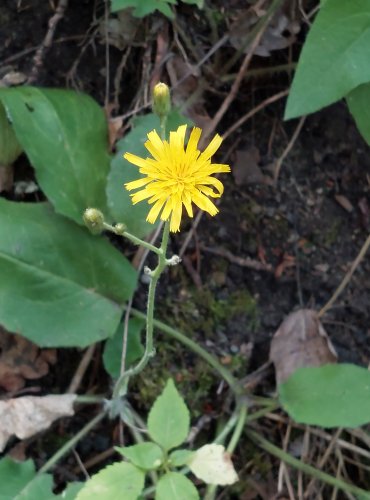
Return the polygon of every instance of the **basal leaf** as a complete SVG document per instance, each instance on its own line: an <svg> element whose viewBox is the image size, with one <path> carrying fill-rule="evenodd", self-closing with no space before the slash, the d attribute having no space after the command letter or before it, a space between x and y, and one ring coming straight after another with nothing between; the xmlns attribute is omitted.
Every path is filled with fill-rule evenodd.
<svg viewBox="0 0 370 500"><path fill-rule="evenodd" d="M146 218L149 211L149 206L146 202L133 205L131 199L129 192L123 187L125 183L138 179L141 175L136 167L123 158L123 153L128 152L144 157L150 156L144 145L147 139L147 133L156 128L159 132L160 127L159 118L153 114L148 114L134 120L132 130L122 139L117 144L117 152L111 163L111 170L108 178L107 191L108 203L111 214L116 222L122 222L127 225L128 231L141 238L155 229L155 225L146 222ZM180 114L177 110L173 110L168 119L167 130L173 130L182 124L189 123L189 120Z"/></svg>
<svg viewBox="0 0 370 500"><path fill-rule="evenodd" d="M115 500L121 499L128 500L137 500L144 486L144 473L136 467L128 463L122 462L118 462L105 468L96 474L91 478L77 495L76 500L90 500L94 499Z"/></svg>
<svg viewBox="0 0 370 500"><path fill-rule="evenodd" d="M83 224L82 215L85 209L91 206L98 208L108 215L105 192L106 180L109 171L110 159L108 152L108 139L107 124L103 111L95 101L87 95L67 90L26 87L0 89L0 98L10 118L18 140L35 169L37 180L42 189L54 206L57 212L71 218L79 224Z"/></svg>
<svg viewBox="0 0 370 500"><path fill-rule="evenodd" d="M353 89L359 85L370 81L370 66L368 62L370 58L370 2L366 0L327 0L322 5L313 23L303 47L289 96L285 113L285 120L313 112L338 100L345 96Z"/></svg>
<svg viewBox="0 0 370 500"><path fill-rule="evenodd" d="M176 3L176 0L112 0L111 5L111 12L115 12L129 7L134 7L133 15L137 17L143 17L147 15L151 14L158 10L168 17L172 19L173 18L173 14L168 4L172 4Z"/></svg>
<svg viewBox="0 0 370 500"><path fill-rule="evenodd" d="M122 304L132 295L136 282L136 273L130 264L104 237L91 235L86 229L78 226L64 217L57 215L49 204L16 203L0 199L0 304L0 321L8 330L17 332L41 346L84 346L111 336L116 331L122 312Z"/></svg>
<svg viewBox="0 0 370 500"><path fill-rule="evenodd" d="M199 500L199 495L195 487L191 481L186 477L182 474L175 472L169 472L160 478L157 484L155 500Z"/></svg>
<svg viewBox="0 0 370 500"><path fill-rule="evenodd" d="M121 363L123 340L123 330L124 328L121 322L114 336L108 339L105 344L103 356L103 362L105 368L112 378L119 378ZM131 365L142 356L144 349L140 339L140 334L145 325L145 321L135 318L129 320L127 345L126 362L127 367Z"/></svg>
<svg viewBox="0 0 370 500"><path fill-rule="evenodd" d="M188 409L183 399L177 390L172 379L169 379L164 390L154 403L150 411L148 419L148 430L152 439L167 451L178 446L184 442L189 432L190 424L190 418Z"/></svg>
<svg viewBox="0 0 370 500"><path fill-rule="evenodd" d="M357 427L370 422L370 373L367 369L351 364L331 364L318 367L307 367L299 369L284 383L279 386L279 392L280 400L284 408L294 420L300 423L325 427Z"/></svg>
<svg viewBox="0 0 370 500"><path fill-rule="evenodd" d="M347 103L350 111L353 116L357 126L363 137L369 146L370 144L370 111L369 107L370 95L370 83L366 83L357 87L348 94L347 99Z"/></svg>
<svg viewBox="0 0 370 500"><path fill-rule="evenodd" d="M132 446L126 447L116 447L115 449L131 462L134 465L142 469L147 470L152 470L158 468L162 464L163 460L163 452L159 446L155 443L149 442L144 442Z"/></svg>

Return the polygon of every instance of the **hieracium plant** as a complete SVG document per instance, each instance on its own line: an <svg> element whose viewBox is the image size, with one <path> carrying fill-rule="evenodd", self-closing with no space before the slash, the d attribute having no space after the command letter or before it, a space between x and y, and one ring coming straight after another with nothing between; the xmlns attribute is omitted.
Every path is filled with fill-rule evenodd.
<svg viewBox="0 0 370 500"><path fill-rule="evenodd" d="M102 213L94 208L88 208L84 214L85 223L94 234L108 230L150 250L157 255L158 260L155 269L143 269L149 278L149 289L147 302L145 348L143 356L137 364L122 371L115 385L112 399L108 404L111 417L120 416L129 426L132 410L126 399L129 380L144 369L155 352L153 334L155 293L158 280L166 267L179 264L180 260L178 256L167 257L169 233L180 231L184 210L191 219L194 215L193 205L213 216L219 212L212 199L221 197L223 190L223 183L213 175L230 172L230 166L211 162L222 142L222 138L217 133L202 152L198 146L202 131L198 126L192 129L187 140L187 125L182 125L166 134L166 121L171 108L170 92L167 85L160 83L155 86L153 93L153 109L160 119L160 131L154 130L148 133L145 147L149 154L145 159L126 151L123 156L126 160L138 168L138 179L123 185L131 193L132 204L143 202L148 204L147 222L154 224L160 218L163 228L161 245L157 247L127 232L123 222L112 226L106 222ZM109 499L114 478L121 474L124 479L124 490L120 489L121 495L114 498L135 499L142 495L150 494L150 489L145 490L145 472L160 474L154 488L156 500L168 498L171 491L181 491L190 500L200 497L193 483L185 475L190 470L199 478L209 484L231 484L238 479L227 452L222 445L216 443L204 446L194 452L186 449L176 450L186 439L189 429L190 421L188 409L173 383L170 379L161 396L156 400L149 414L147 430L151 440L128 447L116 449L130 462L121 462L108 467L92 478L81 491L77 498L83 499L98 491ZM178 472L177 467L185 467Z"/></svg>

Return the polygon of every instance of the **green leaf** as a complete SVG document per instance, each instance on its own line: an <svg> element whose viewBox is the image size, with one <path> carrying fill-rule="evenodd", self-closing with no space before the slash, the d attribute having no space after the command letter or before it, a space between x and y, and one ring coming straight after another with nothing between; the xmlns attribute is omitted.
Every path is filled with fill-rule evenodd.
<svg viewBox="0 0 370 500"><path fill-rule="evenodd" d="M126 458L134 465L142 469L147 470L152 470L158 468L163 462L163 452L157 444L149 442L140 443L139 444L127 447L115 447L116 450Z"/></svg>
<svg viewBox="0 0 370 500"><path fill-rule="evenodd" d="M143 472L136 467L128 463L122 462L118 462L105 468L96 474L89 480L81 491L77 495L76 500L89 500L94 499L115 500L119 499L130 500L136 500L143 489L145 476Z"/></svg>
<svg viewBox="0 0 370 500"><path fill-rule="evenodd" d="M284 408L296 422L312 425L317 425L328 428L335 427L357 427L370 422L370 370L351 364L329 364L319 367L307 367L299 369L284 383L279 386L279 392L280 400Z"/></svg>
<svg viewBox="0 0 370 500"><path fill-rule="evenodd" d="M113 337L109 338L106 342L104 347L103 360L104 366L106 370L112 378L118 378L120 374L123 340L123 323L121 323ZM134 318L129 320L127 345L126 360L126 365L127 367L131 365L144 354L144 348L140 338L140 334L146 323L140 319Z"/></svg>
<svg viewBox="0 0 370 500"><path fill-rule="evenodd" d="M369 105L370 95L370 82L359 86L349 93L347 97L347 102L349 109L355 120L357 126L360 132L366 141L369 146L370 144L370 112Z"/></svg>
<svg viewBox="0 0 370 500"><path fill-rule="evenodd" d="M170 465L176 467L180 467L186 465L191 459L194 455L194 451L183 449L172 451L169 457Z"/></svg>
<svg viewBox="0 0 370 500"><path fill-rule="evenodd" d="M134 120L132 130L122 139L117 144L117 153L111 163L111 170L108 177L107 190L108 204L112 215L115 221L125 223L129 232L139 237L143 237L152 231L156 226L145 221L149 210L149 205L145 202L139 203L133 206L129 192L124 187L125 183L141 178L138 168L134 166L123 158L123 153L128 152L135 154L142 157L147 157L149 154L143 144L147 139L147 135L151 130L160 128L159 118L153 114L148 114ZM177 110L173 110L169 116L167 126L168 130L173 130L182 124L189 123L189 120L182 116Z"/></svg>
<svg viewBox="0 0 370 500"><path fill-rule="evenodd" d="M204 0L182 0L183 3L195 5L200 9L202 9L204 5Z"/></svg>
<svg viewBox="0 0 370 500"><path fill-rule="evenodd" d="M111 0L111 12L115 12L129 7L134 7L133 15L137 17L143 17L154 12L158 9L160 11L168 17L172 19L174 17L172 12L168 4L175 4L177 0Z"/></svg>
<svg viewBox="0 0 370 500"><path fill-rule="evenodd" d="M370 67L368 63L370 58L370 2L366 0L327 0L321 7L314 21L302 50L289 96L285 113L285 120L313 112L342 98L358 85L370 81Z"/></svg>
<svg viewBox="0 0 370 500"><path fill-rule="evenodd" d="M75 500L76 497L79 491L84 487L84 483L80 482L74 482L76 483L71 483L67 485L66 489L63 492L56 496L57 499L62 500Z"/></svg>
<svg viewBox="0 0 370 500"><path fill-rule="evenodd" d="M18 157L22 152L22 148L19 143L15 135L13 128L9 122L4 108L0 101L0 166L11 166Z"/></svg>
<svg viewBox="0 0 370 500"><path fill-rule="evenodd" d="M28 460L24 462L17 462L7 457L0 460L0 482L1 486L0 495L0 500L49 500L55 496L52 492L52 487L53 483L52 476L47 474L41 474L36 477L35 467L32 460Z"/></svg>
<svg viewBox="0 0 370 500"><path fill-rule="evenodd" d="M54 213L50 205L45 203L40 204L16 203L0 199L0 324L11 331L16 331L41 346L85 346L113 335L117 328L122 314L122 305L132 294L136 284L136 272L126 258L122 255L102 236L97 237L65 218Z"/></svg>
<svg viewBox="0 0 370 500"><path fill-rule="evenodd" d="M178 392L172 379L169 379L164 390L154 403L150 411L148 419L148 430L151 438L167 451L178 446L184 442L189 432L190 424L190 418L188 409L183 399Z"/></svg>
<svg viewBox="0 0 370 500"><path fill-rule="evenodd" d="M156 490L155 500L199 500L199 495L195 487L191 481L186 477L182 474L175 472L170 472L162 476L158 482Z"/></svg>
<svg viewBox="0 0 370 500"><path fill-rule="evenodd" d="M103 111L97 103L87 95L67 90L33 88L35 87L0 88L0 98L12 122L16 136L35 169L37 180L42 189L54 206L57 212L71 218L79 224L83 224L82 215L85 209L91 206L100 209L107 215L107 210L105 193L106 181L109 170L108 137L107 124Z"/></svg>

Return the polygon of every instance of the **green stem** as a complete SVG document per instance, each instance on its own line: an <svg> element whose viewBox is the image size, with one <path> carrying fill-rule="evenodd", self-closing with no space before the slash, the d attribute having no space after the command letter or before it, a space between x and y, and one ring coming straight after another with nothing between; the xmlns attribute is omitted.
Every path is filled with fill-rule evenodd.
<svg viewBox="0 0 370 500"><path fill-rule="evenodd" d="M81 439L90 432L90 430L96 426L106 415L106 410L97 415L84 427L68 441L40 468L37 474L41 474L46 472L52 468L59 460L61 458L75 446L78 442Z"/></svg>
<svg viewBox="0 0 370 500"><path fill-rule="evenodd" d="M102 403L107 400L106 399L106 398L102 396L84 395L78 395L75 400L74 402L76 403L87 404L93 404Z"/></svg>
<svg viewBox="0 0 370 500"><path fill-rule="evenodd" d="M129 378L141 372L146 366L155 353L153 342L154 318L154 307L156 287L161 274L166 266L166 254L169 236L169 221L167 221L164 227L161 246L160 247L158 257L158 264L155 270L150 273L150 281L147 304L147 314L140 316L146 319L146 332L145 351L139 363L122 374L117 381L113 393L113 400L125 394Z"/></svg>
<svg viewBox="0 0 370 500"><path fill-rule="evenodd" d="M353 494L358 495L363 499L370 499L370 494L369 492L319 470L295 458L274 445L254 431L247 429L246 431L247 435L263 449L269 453L277 457L282 461L291 466L334 487Z"/></svg>
<svg viewBox="0 0 370 500"><path fill-rule="evenodd" d="M154 320L153 325L160 330L190 348L194 352L204 359L211 366L216 370L227 383L233 392L237 395L242 394L242 389L237 380L228 369L223 366L214 356L188 337L177 330L158 320ZM144 319L147 318L145 314L133 308L131 312L133 316Z"/></svg>
<svg viewBox="0 0 370 500"><path fill-rule="evenodd" d="M158 255L161 255L161 250L155 246L137 237L126 231L120 232L116 227L104 222L103 225L104 229L105 229L113 233L126 238L136 245L142 246L155 253Z"/></svg>

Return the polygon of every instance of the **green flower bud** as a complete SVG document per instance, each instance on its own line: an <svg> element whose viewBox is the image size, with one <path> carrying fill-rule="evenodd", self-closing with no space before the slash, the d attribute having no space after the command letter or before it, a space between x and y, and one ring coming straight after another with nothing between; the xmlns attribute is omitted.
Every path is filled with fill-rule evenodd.
<svg viewBox="0 0 370 500"><path fill-rule="evenodd" d="M164 83L158 83L153 90L153 112L159 116L160 118L164 117L168 115L171 109L171 104L170 91L168 86Z"/></svg>
<svg viewBox="0 0 370 500"><path fill-rule="evenodd" d="M100 234L104 229L104 216L101 211L94 208L89 208L85 210L83 217L85 224L88 228L92 234Z"/></svg>

